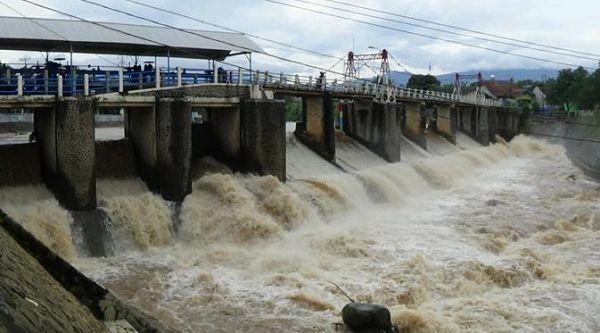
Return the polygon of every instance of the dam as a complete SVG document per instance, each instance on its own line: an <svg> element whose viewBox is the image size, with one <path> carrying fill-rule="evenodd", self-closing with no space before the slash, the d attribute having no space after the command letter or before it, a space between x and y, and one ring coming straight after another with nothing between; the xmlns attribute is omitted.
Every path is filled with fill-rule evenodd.
<svg viewBox="0 0 600 333"><path fill-rule="evenodd" d="M115 325L123 325L138 332L335 332L340 310L348 300L330 282L336 283L357 301L388 305L395 325L405 332L555 331L600 331L597 308L600 303L599 231L600 227L600 185L580 162L594 149L547 141L541 134L570 137L572 132L560 132L537 118L527 123L518 111L484 98L408 89L394 89L384 84L368 84L236 68L219 71L214 61L212 69L160 68L137 75L123 68L104 74L76 73L48 81L48 92L36 89L25 73L6 77L7 94L0 95L0 109L24 111L6 123L24 133L0 145L0 210L0 238L10 257L2 254L0 263L11 272L9 288L0 288L0 323L27 331L116 332ZM284 97L301 99L301 116L298 122L286 122ZM233 50L222 49L202 50L204 59ZM36 291L31 273L40 278L41 291ZM104 116L105 111L117 109L113 118ZM53 325L44 325L44 314ZM17 282L27 276L27 285Z"/></svg>

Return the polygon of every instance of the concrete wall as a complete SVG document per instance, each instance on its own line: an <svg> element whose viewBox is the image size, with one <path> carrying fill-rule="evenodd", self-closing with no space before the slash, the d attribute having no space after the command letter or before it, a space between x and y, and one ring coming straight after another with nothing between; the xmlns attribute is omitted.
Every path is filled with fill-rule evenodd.
<svg viewBox="0 0 600 333"><path fill-rule="evenodd" d="M458 109L459 125L459 129L466 134L483 145L489 145L491 135L489 121L489 110L491 109L485 107L459 106Z"/></svg>
<svg viewBox="0 0 600 333"><path fill-rule="evenodd" d="M107 141L102 141L96 142L96 174L97 178L123 178L136 177L135 156L133 146L131 140L126 138L126 139Z"/></svg>
<svg viewBox="0 0 600 333"><path fill-rule="evenodd" d="M427 144L426 139L425 130L422 123L422 103L405 103L405 130L404 135L424 149L427 149Z"/></svg>
<svg viewBox="0 0 600 333"><path fill-rule="evenodd" d="M317 96L313 97L303 97L303 107L305 111L306 115L306 131L308 135L319 138L323 138L325 134L324 109L324 98L321 96Z"/></svg>
<svg viewBox="0 0 600 333"><path fill-rule="evenodd" d="M286 180L286 144L285 121L285 110L283 101L269 100L243 100L241 104L241 148L242 166L246 172L255 173L261 175L274 175L282 181Z"/></svg>
<svg viewBox="0 0 600 333"><path fill-rule="evenodd" d="M156 150L157 166L159 174L159 190L165 200L176 201L182 201L187 194L191 193L191 180L190 176L191 166L191 102L181 99L170 99L162 98L157 100L156 105Z"/></svg>
<svg viewBox="0 0 600 333"><path fill-rule="evenodd" d="M45 180L57 173L56 137L55 114L55 108L52 108L35 109L35 118L34 125L37 138L37 142L40 149L40 158L42 169L42 174Z"/></svg>
<svg viewBox="0 0 600 333"><path fill-rule="evenodd" d="M0 145L0 187L7 186L14 186L40 183L42 180L41 170L38 147L34 142L29 144Z"/></svg>
<svg viewBox="0 0 600 333"><path fill-rule="evenodd" d="M224 158L229 159L233 159L239 155L240 151L240 110L238 106L234 108L210 108L210 121L217 141L219 146L219 153L223 155Z"/></svg>
<svg viewBox="0 0 600 333"><path fill-rule="evenodd" d="M400 148L402 137L402 106L396 103L384 103L374 102L370 101L357 101L344 105L344 130L346 134L352 137L389 162L398 162L401 158L401 153Z"/></svg>
<svg viewBox="0 0 600 333"><path fill-rule="evenodd" d="M548 117L531 117L528 134L556 143L560 144L564 146L570 159L590 176L600 180L600 112L596 112L595 114L559 119Z"/></svg>
<svg viewBox="0 0 600 333"><path fill-rule="evenodd" d="M335 162L335 131L334 114L335 112L332 98L330 93L325 92L322 96L317 96L303 97L303 121L297 124L295 134L299 140L328 161Z"/></svg>
<svg viewBox="0 0 600 333"><path fill-rule="evenodd" d="M519 133L520 123L520 115L516 112L509 110L501 109L496 111L497 127L497 133L506 140L510 140Z"/></svg>
<svg viewBox="0 0 600 333"><path fill-rule="evenodd" d="M448 140L454 144L456 144L456 130L457 114L456 110L453 106L447 105L439 105L436 107L437 111L436 126L437 131L444 137Z"/></svg>
<svg viewBox="0 0 600 333"><path fill-rule="evenodd" d="M140 333L170 333L175 331L163 323L130 306L87 277L39 241L19 224L8 217L0 209L0 237L4 246L11 251L10 255L2 255L18 265L21 273L14 285L22 292L11 290L18 295L17 303L21 305L18 310L22 313L26 313L25 307L31 307L30 303L23 299L23 291L27 290L30 295L39 305L24 319L29 323L22 323L26 325L13 326L11 332L102 332L94 322L93 318L99 321L125 320ZM6 299L0 289L0 306L6 311L3 303ZM5 322L0 311L0 330ZM28 328L33 326L34 330L15 330L15 328ZM16 273L16 268L5 271ZM41 322L34 322L38 317ZM25 264L28 269L22 269ZM0 259L0 265L4 264Z"/></svg>
<svg viewBox="0 0 600 333"><path fill-rule="evenodd" d="M156 136L156 128L155 109L152 105L151 107L131 107L126 109L126 134L131 142L133 147L135 159L135 163L138 175L144 180L150 189L157 190L158 186L157 173Z"/></svg>

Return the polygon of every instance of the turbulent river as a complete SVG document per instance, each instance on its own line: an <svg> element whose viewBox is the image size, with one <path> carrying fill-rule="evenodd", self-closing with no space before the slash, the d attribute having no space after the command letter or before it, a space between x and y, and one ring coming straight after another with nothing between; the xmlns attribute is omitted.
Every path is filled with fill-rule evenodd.
<svg viewBox="0 0 600 333"><path fill-rule="evenodd" d="M394 164L379 164L345 174L332 166L314 165L314 176L298 176L284 184L272 177L234 175L227 173L204 175L193 182L193 193L176 209L148 191L140 180L98 181L99 205L109 216L108 227L115 236L115 255L105 258L86 258L78 256L69 231L70 217L43 188L23 188L0 192L0 205L49 245L64 255L82 271L124 299L183 332L333 332L346 299L330 282L336 283L356 300L384 304L391 309L393 320L404 332L511 332L515 331L600 332L600 184L586 178L566 157L563 149L528 137L517 137L510 144L450 152ZM311 156L305 156L302 174L310 173ZM24 196L30 204L16 205ZM357 165L353 160L343 165Z"/></svg>

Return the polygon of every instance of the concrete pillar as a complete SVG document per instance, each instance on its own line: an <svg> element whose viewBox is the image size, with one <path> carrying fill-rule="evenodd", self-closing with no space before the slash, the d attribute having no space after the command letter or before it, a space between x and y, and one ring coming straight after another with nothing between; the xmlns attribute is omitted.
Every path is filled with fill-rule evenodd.
<svg viewBox="0 0 600 333"><path fill-rule="evenodd" d="M498 120L497 109L496 107L492 107L488 109L488 114L489 136L489 142L496 142L496 134L498 134Z"/></svg>
<svg viewBox="0 0 600 333"><path fill-rule="evenodd" d="M303 118L302 122L298 124L295 133L299 140L324 158L332 162L335 162L335 127L334 118L333 101L330 93L326 92L322 95L310 96L303 97Z"/></svg>
<svg viewBox="0 0 600 333"><path fill-rule="evenodd" d="M35 124L38 143L40 149L44 180L48 186L54 193L63 206L71 210L84 210L96 208L95 167L95 133L94 122L95 100L87 98L68 98L58 100L54 108L38 109L35 114L36 119Z"/></svg>
<svg viewBox="0 0 600 333"><path fill-rule="evenodd" d="M400 162L401 154L400 148L401 144L402 129L401 125L402 111L400 105L393 103L381 103L377 102L356 100L355 102L344 106L345 113L344 118L345 122L344 129L345 133L363 144L375 153L390 162Z"/></svg>
<svg viewBox="0 0 600 333"><path fill-rule="evenodd" d="M457 112L454 106L448 105L436 105L437 110L436 125L437 130L441 135L454 144L456 144L456 130Z"/></svg>
<svg viewBox="0 0 600 333"><path fill-rule="evenodd" d="M421 101L416 103L405 103L405 117L406 119L405 136L417 144L424 149L427 149L427 145L426 138L425 129L422 123L422 105Z"/></svg>
<svg viewBox="0 0 600 333"><path fill-rule="evenodd" d="M161 194L165 200L174 201L182 201L187 194L191 193L191 176L190 178L192 149L191 140L191 102L183 99L158 98L155 105L156 115L156 151L157 169L159 173L158 182L158 187Z"/></svg>
<svg viewBox="0 0 600 333"><path fill-rule="evenodd" d="M488 112L488 108L484 107L476 107L476 134L474 138L480 143L485 146L489 145L489 141L490 133L489 129Z"/></svg>
<svg viewBox="0 0 600 333"><path fill-rule="evenodd" d="M242 100L241 105L241 149L242 165L245 171L262 175L274 175L282 181L286 180L286 149L285 116L284 102L277 100Z"/></svg>

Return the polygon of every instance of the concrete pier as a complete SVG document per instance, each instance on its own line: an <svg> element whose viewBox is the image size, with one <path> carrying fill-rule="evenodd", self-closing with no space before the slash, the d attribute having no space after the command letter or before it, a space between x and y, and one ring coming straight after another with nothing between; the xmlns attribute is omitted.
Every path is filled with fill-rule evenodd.
<svg viewBox="0 0 600 333"><path fill-rule="evenodd" d="M424 149L427 149L427 145L425 129L423 125L422 110L423 106L423 102L408 102L404 104L405 106L405 130L404 135L411 140Z"/></svg>
<svg viewBox="0 0 600 333"><path fill-rule="evenodd" d="M190 176L191 164L191 103L183 99L177 99L159 98L156 104L156 152L157 162L159 191L165 200L174 201L182 201L187 194L191 193L191 180Z"/></svg>
<svg viewBox="0 0 600 333"><path fill-rule="evenodd" d="M335 128L334 119L333 100L331 94L326 92L322 95L308 96L302 97L303 103L303 115L302 122L297 124L295 134L299 139L302 142L318 154L327 160L333 162L335 161Z"/></svg>
<svg viewBox="0 0 600 333"><path fill-rule="evenodd" d="M127 107L125 113L125 134L132 143L135 159L136 170L138 174L145 182L149 188L156 191L158 189L157 172L156 141L156 126L155 107L153 105L144 107Z"/></svg>
<svg viewBox="0 0 600 333"><path fill-rule="evenodd" d="M347 135L355 139L365 145L372 151L384 159L389 162L398 162L401 158L401 151L400 151L402 131L402 110L401 105L394 103L388 103L374 102L371 100L355 100L354 102L345 104L343 108L344 112L344 130Z"/></svg>
<svg viewBox="0 0 600 333"><path fill-rule="evenodd" d="M489 145L491 133L489 122L488 108L482 107L466 107L462 106L458 108L459 125L459 129L481 144L486 146Z"/></svg>
<svg viewBox="0 0 600 333"><path fill-rule="evenodd" d="M437 114L436 121L436 126L437 132L449 141L454 144L456 144L456 139L457 115L456 108L451 105L436 105Z"/></svg>
<svg viewBox="0 0 600 333"><path fill-rule="evenodd" d="M284 182L286 178L286 155L285 110L283 101L269 100L243 100L240 107L241 111L241 147L242 167L247 172L254 173L260 175L272 175Z"/></svg>
<svg viewBox="0 0 600 333"><path fill-rule="evenodd" d="M92 209L96 207L95 171L95 153L94 120L95 102L91 99L81 97L59 99L56 103L54 108L43 108L35 111L35 128L41 154L41 160L43 179L55 194L63 206L71 210L81 210Z"/></svg>
<svg viewBox="0 0 600 333"><path fill-rule="evenodd" d="M489 145L490 139L489 115L489 109L485 107L476 107L476 128L475 139L481 144L485 146Z"/></svg>
<svg viewBox="0 0 600 333"><path fill-rule="evenodd" d="M146 183L149 188L161 194L165 200L174 201L182 201L191 191L191 183L190 176L192 147L191 122L191 103L185 99L163 98L157 98L155 106L137 107L131 107L126 110L127 116L126 132L132 144L135 155L136 167L139 175Z"/></svg>

